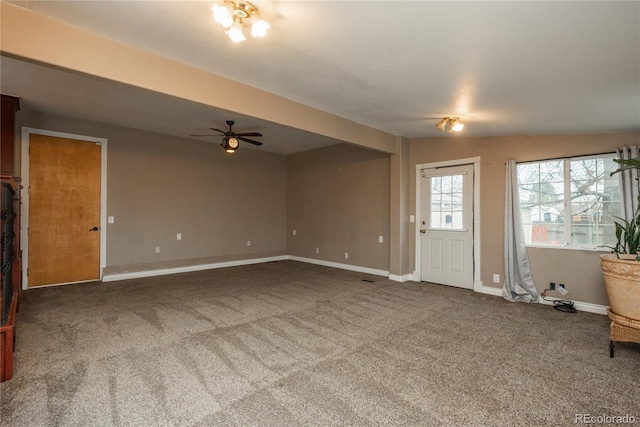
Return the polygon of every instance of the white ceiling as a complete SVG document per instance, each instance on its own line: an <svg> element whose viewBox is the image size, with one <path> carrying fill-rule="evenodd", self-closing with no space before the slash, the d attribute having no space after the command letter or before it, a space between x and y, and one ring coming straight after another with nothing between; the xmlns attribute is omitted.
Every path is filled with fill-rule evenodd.
<svg viewBox="0 0 640 427"><path fill-rule="evenodd" d="M640 2L589 1L567 2L513 1L509 2L351 1L253 1L273 27L266 37L233 44L211 17L211 1L25 1L11 2L112 39L165 56L398 136L417 137L443 136L434 126L443 116L458 115L466 124L464 136L618 132L640 129ZM23 106L85 118L181 136L204 132L209 127L222 127L229 117L237 121L239 131L260 131L265 134L263 150L288 154L337 142L305 132L127 86L2 57L2 92L21 96ZM85 107L97 96L108 101L100 112ZM60 111L58 101L68 98L66 110ZM132 105L146 105L145 109L130 110ZM70 84L80 89L68 91ZM146 104L131 104L132 99Z"/></svg>

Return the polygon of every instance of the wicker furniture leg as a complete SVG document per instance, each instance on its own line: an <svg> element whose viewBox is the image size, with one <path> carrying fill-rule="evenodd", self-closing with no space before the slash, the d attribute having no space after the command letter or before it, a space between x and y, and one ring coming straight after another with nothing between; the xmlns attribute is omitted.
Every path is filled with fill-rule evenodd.
<svg viewBox="0 0 640 427"><path fill-rule="evenodd" d="M614 342L627 342L640 343L640 321L621 316L608 309L607 311L608 315L611 320L610 329L610 358L614 357Z"/></svg>

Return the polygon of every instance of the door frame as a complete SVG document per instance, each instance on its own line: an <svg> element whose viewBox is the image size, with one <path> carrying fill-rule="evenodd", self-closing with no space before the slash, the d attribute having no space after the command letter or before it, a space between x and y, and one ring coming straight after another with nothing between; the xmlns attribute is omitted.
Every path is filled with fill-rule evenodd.
<svg viewBox="0 0 640 427"><path fill-rule="evenodd" d="M415 250L415 265L413 276L415 281L421 281L422 274L421 267L421 242L419 230L419 222L422 216L421 207L422 198L421 193L422 188L421 173L422 169L429 169L460 166L473 164L473 204L472 210L473 219L472 223L473 229L473 291L478 292L482 292L483 285L481 279L480 224L480 156L476 157L459 159L454 160L420 164L416 164L415 168L416 182L416 205Z"/></svg>
<svg viewBox="0 0 640 427"><path fill-rule="evenodd" d="M25 291L28 287L28 263L29 259L28 254L29 247L28 243L29 213L29 179L30 175L29 164L29 158L30 136L33 134L60 138L71 139L96 143L101 145L101 158L100 221L100 260L99 279L102 280L104 268L106 267L107 196L107 150L108 140L103 138L73 134L33 128L23 126L21 129L22 134L21 139L21 171L22 187L28 190L22 192L21 227L20 233L23 256L22 284Z"/></svg>

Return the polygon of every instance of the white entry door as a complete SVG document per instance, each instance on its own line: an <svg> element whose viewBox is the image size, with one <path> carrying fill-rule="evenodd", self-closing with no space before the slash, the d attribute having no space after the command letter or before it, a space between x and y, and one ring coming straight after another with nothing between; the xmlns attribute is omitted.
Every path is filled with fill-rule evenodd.
<svg viewBox="0 0 640 427"><path fill-rule="evenodd" d="M473 165L460 166L421 170L421 216L419 226L421 245L421 281L449 285L473 290Z"/></svg>

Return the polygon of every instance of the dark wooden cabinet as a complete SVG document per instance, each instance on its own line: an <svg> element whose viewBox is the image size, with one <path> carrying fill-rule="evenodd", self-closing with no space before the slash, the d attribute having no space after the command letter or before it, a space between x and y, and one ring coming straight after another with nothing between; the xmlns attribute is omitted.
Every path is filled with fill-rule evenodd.
<svg viewBox="0 0 640 427"><path fill-rule="evenodd" d="M1 225L2 233L0 249L1 270L0 281L2 285L0 296L1 315L0 320L0 381L11 380L13 373L13 356L15 341L15 329L16 313L19 306L22 272L22 256L20 244L20 179L16 177L15 156L15 115L19 108L19 102L18 98L2 95L0 112L1 118L0 128L1 132L0 146L1 186L0 200L1 204Z"/></svg>
<svg viewBox="0 0 640 427"><path fill-rule="evenodd" d="M20 108L19 98L2 94L1 96L0 117L1 144L0 145L0 173L12 176L16 176L16 172L14 156L15 150L15 114Z"/></svg>
<svg viewBox="0 0 640 427"><path fill-rule="evenodd" d="M15 333L15 317L19 304L21 280L21 262L19 256L19 252L17 236L19 232L19 201L16 183L10 175L1 175L1 218L2 236L0 248L1 270L1 282L2 286L0 296L1 315L0 320L0 381L11 380L13 369L13 357Z"/></svg>

